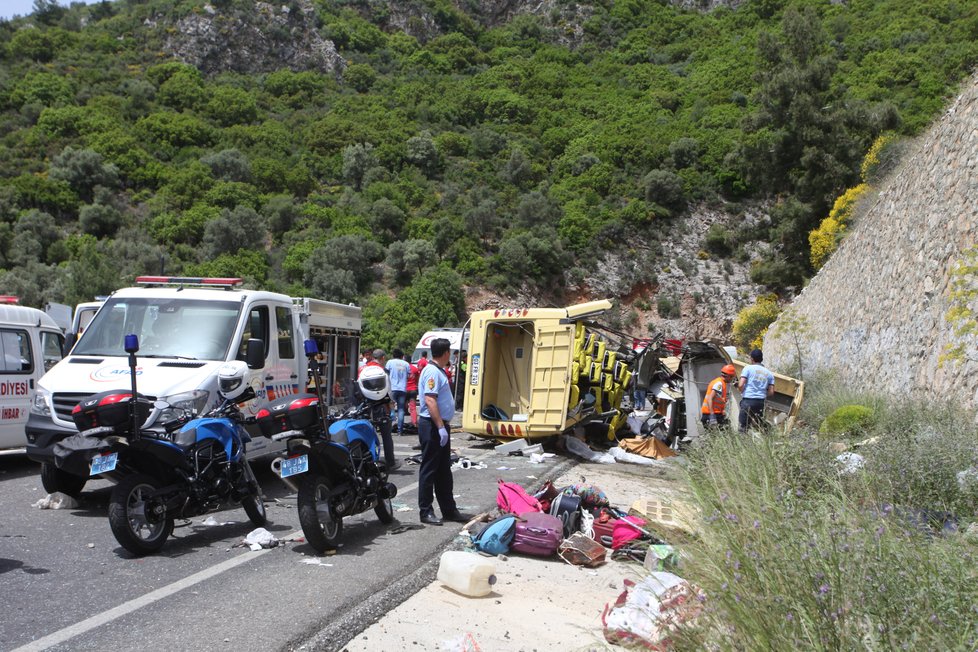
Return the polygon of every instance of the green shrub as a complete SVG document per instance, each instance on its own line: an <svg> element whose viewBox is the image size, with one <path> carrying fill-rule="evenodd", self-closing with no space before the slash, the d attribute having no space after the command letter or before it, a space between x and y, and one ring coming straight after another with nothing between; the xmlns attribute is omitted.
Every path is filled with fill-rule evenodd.
<svg viewBox="0 0 978 652"><path fill-rule="evenodd" d="M869 407L861 405L845 405L832 412L822 423L819 430L821 434L830 435L860 435L873 425L876 419L875 411Z"/></svg>
<svg viewBox="0 0 978 652"><path fill-rule="evenodd" d="M921 509L938 508L932 501L916 502L911 494L888 492L880 479L908 471L905 466L883 475L881 467L866 465L864 474L840 476L830 454L816 445L808 431L788 438L747 438L720 433L687 455L686 475L703 518L697 538L683 546L691 561L680 568L680 575L702 590L702 615L675 635L675 650L805 650L898 649L910 642L913 649L969 649L976 643L973 606L978 598L978 585L974 581L975 548L961 535L936 536ZM973 514L977 503L973 500L957 504ZM943 440L931 440L935 453L943 447ZM966 459L956 459L951 468L958 468ZM958 431L959 439L967 439L966 431Z"/></svg>

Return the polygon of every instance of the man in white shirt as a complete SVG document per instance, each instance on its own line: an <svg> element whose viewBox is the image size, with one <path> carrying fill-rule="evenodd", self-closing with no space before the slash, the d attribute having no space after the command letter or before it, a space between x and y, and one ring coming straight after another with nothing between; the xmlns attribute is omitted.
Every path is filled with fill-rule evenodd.
<svg viewBox="0 0 978 652"><path fill-rule="evenodd" d="M402 433L403 429L405 410L405 403L407 392L407 381L410 370L410 364L403 359L404 355L402 350L395 348L392 352L392 358L387 362L386 369L389 375L391 389L390 394L396 406L397 433Z"/></svg>

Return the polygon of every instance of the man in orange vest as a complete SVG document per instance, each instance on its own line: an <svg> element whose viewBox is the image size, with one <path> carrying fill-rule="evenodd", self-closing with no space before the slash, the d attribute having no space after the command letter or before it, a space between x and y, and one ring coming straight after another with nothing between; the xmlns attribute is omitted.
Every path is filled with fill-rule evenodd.
<svg viewBox="0 0 978 652"><path fill-rule="evenodd" d="M728 396L729 384L737 374L733 365L728 364L721 368L721 375L710 382L701 409L701 421L705 428L713 428L726 425L727 419L725 412Z"/></svg>

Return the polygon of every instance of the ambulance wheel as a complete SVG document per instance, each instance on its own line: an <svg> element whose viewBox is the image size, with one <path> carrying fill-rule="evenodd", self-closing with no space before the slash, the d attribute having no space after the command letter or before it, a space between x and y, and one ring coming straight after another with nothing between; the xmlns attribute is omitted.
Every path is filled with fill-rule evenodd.
<svg viewBox="0 0 978 652"><path fill-rule="evenodd" d="M75 475L58 468L52 463L44 462L41 466L41 474L40 474L42 485L45 491L50 494L58 492L77 498L80 494L87 481L87 478Z"/></svg>

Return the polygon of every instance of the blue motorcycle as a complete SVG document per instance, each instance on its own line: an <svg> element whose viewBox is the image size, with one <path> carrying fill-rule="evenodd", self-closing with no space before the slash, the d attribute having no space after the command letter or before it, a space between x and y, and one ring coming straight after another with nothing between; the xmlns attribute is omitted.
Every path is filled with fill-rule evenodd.
<svg viewBox="0 0 978 652"><path fill-rule="evenodd" d="M186 411L163 425L163 432L140 430L151 406L160 411L175 409L164 401L150 402L136 392L135 354L139 347L135 335L126 336L126 350L130 356L132 389L104 392L79 403L72 415L82 432L68 441L59 459L61 464L78 466L79 459L89 459L91 476L103 474L120 479L110 495L109 520L114 537L129 552L140 556L160 551L174 528L174 518L189 518L217 510L229 504L241 504L252 523L259 527L268 521L259 485L245 455L247 442L252 440L243 426L244 419L236 404L255 398L255 391L247 382L248 364L240 361L228 362L218 372L220 403L201 417Z"/></svg>
<svg viewBox="0 0 978 652"><path fill-rule="evenodd" d="M337 548L342 532L343 518L373 509L381 522L387 524L394 521L392 499L397 493L397 487L388 481L388 470L379 455L377 431L372 421L389 416L385 388L360 386L365 400L338 416L328 415L315 359L318 349L314 340L306 340L305 346L311 376L314 380L316 394L302 394L259 410L257 417L262 434L274 440L287 440L288 456L274 461L273 468L287 484L296 490L300 523L307 542L320 553Z"/></svg>

